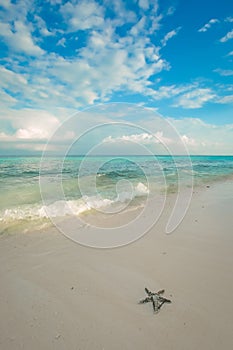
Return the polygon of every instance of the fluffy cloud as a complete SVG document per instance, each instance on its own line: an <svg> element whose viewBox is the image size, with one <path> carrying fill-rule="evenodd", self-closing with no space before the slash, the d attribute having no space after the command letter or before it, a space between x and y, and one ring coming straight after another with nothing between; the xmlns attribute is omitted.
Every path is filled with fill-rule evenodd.
<svg viewBox="0 0 233 350"><path fill-rule="evenodd" d="M144 10L148 10L149 8L149 1L147 0L139 0L139 6Z"/></svg>
<svg viewBox="0 0 233 350"><path fill-rule="evenodd" d="M167 33L164 38L163 37L161 44L162 42L162 46L165 46L166 45L168 40L169 40L173 37L177 35L181 28L182 27L179 27Z"/></svg>
<svg viewBox="0 0 233 350"><path fill-rule="evenodd" d="M10 68L0 70L4 89L4 98L10 103L20 106L23 101L29 108L53 108L53 106L78 108L84 105L89 105L99 101L108 101L114 93L138 94L157 100L164 98L178 97L174 104L186 108L199 108L206 102L212 99L209 89L203 90L201 86L194 87L190 84L179 86L161 86L156 90L154 83L156 74L171 68L169 63L163 57L161 53L161 47L166 45L171 38L178 34L180 27L169 31L162 39L158 39L156 44L154 38L160 27L164 15L158 13L158 1L142 0L138 2L139 10L137 14L126 7L125 2L118 0L107 0L101 5L94 0L90 1L84 0L77 2L69 1L64 4L60 1L49 1L58 9L57 13L63 20L61 28L47 28L47 24L32 1L27 0L14 3L6 3L2 27L2 34L10 47L13 51L30 55L37 55L37 59L27 58L28 62L27 66L22 66L18 55ZM44 51L38 44L44 40L54 40L54 46L60 50L69 47L71 41L76 43L78 48L76 54L67 57L51 51L43 55ZM79 45L79 31L85 31L85 45ZM116 17L109 17L106 9L110 6ZM119 29L127 24L128 28L124 35L121 35ZM32 18L31 24L27 21L29 11ZM35 31L39 32L41 37L34 35ZM182 92L187 94L181 96ZM214 19L209 22L214 23ZM20 38L16 37L20 34Z"/></svg>
<svg viewBox="0 0 233 350"><path fill-rule="evenodd" d="M66 21L70 31L93 29L101 27L104 23L104 8L96 2L92 0L88 1L86 0L82 0L77 3L67 2L61 6L60 10Z"/></svg>
<svg viewBox="0 0 233 350"><path fill-rule="evenodd" d="M227 95L218 99L218 103L226 104L233 103L233 95Z"/></svg>
<svg viewBox="0 0 233 350"><path fill-rule="evenodd" d="M153 91L153 98L156 100L164 99L165 98L171 98L185 92L193 89L196 85L192 84L190 85L179 85L161 86Z"/></svg>
<svg viewBox="0 0 233 350"><path fill-rule="evenodd" d="M228 70L218 69L213 70L222 76L232 76L233 74L233 70Z"/></svg>
<svg viewBox="0 0 233 350"><path fill-rule="evenodd" d="M153 134L145 133L143 133L126 135L115 137L109 136L103 139L103 143L130 143L132 142L146 145L147 144L155 144L162 143L167 145L171 143L172 143L172 139L169 138L164 136L163 131L159 131Z"/></svg>
<svg viewBox="0 0 233 350"><path fill-rule="evenodd" d="M2 87L8 89L8 90L17 91L21 89L23 85L27 85L27 78L22 74L15 73L14 71L10 70L0 66L0 78Z"/></svg>
<svg viewBox="0 0 233 350"><path fill-rule="evenodd" d="M197 118L186 118L178 120L177 119L169 118L171 122L180 134L183 140L186 144L190 153L193 154L225 154L232 155L233 143L233 124L223 125L208 124Z"/></svg>
<svg viewBox="0 0 233 350"><path fill-rule="evenodd" d="M7 136L9 140L26 139L30 140L39 139L47 140L52 134L55 130L60 124L60 122L57 117L46 111L42 110L24 109L19 110L9 110L4 113L8 114L6 116L10 125L11 132L7 134L8 133L3 133L2 136L5 140Z"/></svg>
<svg viewBox="0 0 233 350"><path fill-rule="evenodd" d="M173 154L184 154L184 143L191 154L231 154L233 147L233 125L220 125L208 124L197 118L185 118L181 119L167 118L162 117L152 110L126 104L106 104L85 111L66 121L62 124L56 116L45 111L31 110L15 111L14 118L8 119L11 124L11 131L0 133L0 145L2 150L14 149L38 152L44 148L46 142L58 127L58 130L49 146L49 151L53 152L64 151L77 140L77 144L74 149L77 155L80 153L85 154L88 149L100 144L104 145L100 150L100 154L117 154L117 152L124 154L136 154L140 152L144 154L147 148L150 152L165 154L170 151ZM94 127L102 123L102 127L94 129Z"/></svg>
<svg viewBox="0 0 233 350"><path fill-rule="evenodd" d="M167 147L168 151L175 154L179 154L184 148L180 147L180 144L185 144L189 153L194 154L232 154L233 140L232 134L233 132L233 125L222 125L222 126L205 123L197 118L188 118L180 119L168 118L167 121L176 129L178 134L174 133L168 126L165 119L160 131L149 133L145 132L134 134L125 134L118 136L110 136L103 139L103 142L109 144L109 148L113 144L123 145L127 149L127 144L134 143L144 145L147 147L162 144ZM159 124L155 117L154 123ZM145 122L145 128L148 128L148 124ZM159 148L164 152L166 149ZM154 148L153 150L158 150L158 148ZM139 124L142 126L143 122Z"/></svg>
<svg viewBox="0 0 233 350"><path fill-rule="evenodd" d="M186 93L178 97L177 100L174 105L176 107L180 107L191 109L197 108L201 108L202 107L204 103L211 101L216 97L216 94L212 92L212 90L208 88L198 88L200 89L195 89L192 91Z"/></svg>
<svg viewBox="0 0 233 350"><path fill-rule="evenodd" d="M194 146L198 145L198 142L194 139L191 137L186 136L188 135L182 135L181 138L184 143L188 146Z"/></svg>
<svg viewBox="0 0 233 350"><path fill-rule="evenodd" d="M15 21L13 25L12 26L8 24L4 23L0 23L0 36L2 36L5 42L9 45L12 50L23 53L33 56L37 56L42 54L45 52L39 46L34 43L33 38L30 32L25 24L19 21Z"/></svg>
<svg viewBox="0 0 233 350"><path fill-rule="evenodd" d="M210 102L214 103L218 103L219 99L217 92L217 87L215 87L216 91L212 89L208 88L204 88L200 83L196 82L195 83L184 85L180 85L160 86L157 90L155 89L152 95L155 100L169 99L173 101L172 107L181 107L187 109L193 109L200 108L206 103ZM222 71L226 75L230 75L230 71ZM220 88L226 90L225 85ZM227 98L225 101L227 104Z"/></svg>
<svg viewBox="0 0 233 350"><path fill-rule="evenodd" d="M205 32L209 29L210 29L212 25L221 22L217 19L211 19L211 20L198 30L198 32Z"/></svg>
<svg viewBox="0 0 233 350"><path fill-rule="evenodd" d="M158 5L156 1L141 1L139 5L141 10L141 18L137 17L136 13L126 8L126 4L121 0L105 1L105 7L94 1L83 0L78 2L69 1L62 5L60 1L51 1L51 5L59 6L57 15L62 16L63 22L60 29L56 28L48 29L44 19L40 15L40 11L35 7L33 2L27 1L14 4L12 2L3 14L0 32L10 49L18 54L25 54L31 56L37 56L37 60L27 57L27 66L22 66L17 56L9 71L12 76L20 75L28 82L17 89L20 101L27 101L27 107L48 105L62 105L66 107L72 106L77 108L83 105L92 104L99 100L105 101L109 99L113 91L126 91L138 94L152 95L151 83L150 78L163 70L169 69L169 64L161 56L159 42L157 47L149 35L158 29L162 16L157 14ZM56 42L55 47L60 48L69 47L71 41L77 39L78 51L69 58L50 51L43 55L45 51L38 44L56 35ZM129 30L123 35L119 35L119 28L124 25L129 22ZM80 45L78 31L85 31L85 45ZM109 6L115 13L115 18L109 17L106 10ZM5 88L10 95L12 90L10 82ZM32 20L29 24L27 19L29 10ZM166 41L174 34L168 33ZM148 11L148 15L143 15L144 11ZM75 32L75 36L70 36L71 32ZM39 31L41 37L37 36Z"/></svg>
<svg viewBox="0 0 233 350"><path fill-rule="evenodd" d="M168 104L191 109L202 107L206 102L232 103L232 95L223 96L211 81L211 90L208 82L200 81L195 83L164 85L159 73L172 68L164 56L163 46L168 45L171 38L178 34L180 27L172 29L168 32L163 27L165 16L170 15L174 12L174 7L161 12L156 0L136 0L130 4L126 1L118 0L91 1L85 0L75 1L47 0L43 3L30 0L7 1L2 0L0 12L0 35L7 48L1 59L5 67L0 66L0 99L2 103L0 116L2 127L0 138L6 142L16 142L18 148L29 147L39 150L59 124L72 111L91 104L108 101L113 97L121 95L126 100L127 95L154 103L162 99L168 99ZM195 138L184 130L183 141L194 146ZM71 129L62 135L64 139L72 138ZM80 130L87 121L90 126L94 123L92 118L79 124ZM231 71L217 70L220 75L229 75ZM160 139L167 137L167 143L169 138L164 131ZM42 5L46 7L47 15L42 10ZM217 23L213 18L208 24ZM146 135L143 142L150 142ZM223 42L229 40L229 32L227 38Z"/></svg>
<svg viewBox="0 0 233 350"><path fill-rule="evenodd" d="M233 17L228 16L230 17L225 18L225 21L231 23L233 22Z"/></svg>
<svg viewBox="0 0 233 350"><path fill-rule="evenodd" d="M34 3L27 0L20 0L16 2L5 1L3 4L3 9L0 13L0 35L5 43L13 52L17 52L21 54L25 54L31 56L39 56L43 54L44 50L39 46L33 33L35 29L32 22L29 22L27 17L30 12L34 13ZM45 30L45 23L40 18L40 23L41 29ZM37 15L37 23L39 19ZM35 19L36 22L36 16Z"/></svg>
<svg viewBox="0 0 233 350"><path fill-rule="evenodd" d="M8 94L2 89L0 89L0 102L2 106L5 106L5 108L8 108L12 106L17 103L17 100L15 98Z"/></svg>
<svg viewBox="0 0 233 350"><path fill-rule="evenodd" d="M232 30L225 35L225 36L220 39L220 42L224 43L225 42L226 42L231 39L233 38L233 30Z"/></svg>

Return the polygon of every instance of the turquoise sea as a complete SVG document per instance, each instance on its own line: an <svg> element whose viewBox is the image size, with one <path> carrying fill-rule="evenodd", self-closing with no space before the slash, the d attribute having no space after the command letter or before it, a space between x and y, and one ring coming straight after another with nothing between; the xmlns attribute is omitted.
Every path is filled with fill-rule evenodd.
<svg viewBox="0 0 233 350"><path fill-rule="evenodd" d="M6 231L18 224L29 225L40 227L49 222L49 217L63 217L71 215L83 215L87 212L100 211L104 208L111 212L111 208L115 207L120 203L125 203L129 206L141 206L147 196L154 196L158 194L175 192L182 187L201 186L233 177L233 156L193 156L189 157L177 156L136 156L76 157L65 158L53 157L42 159L38 157L0 157L0 191L1 195L0 208L0 232Z"/></svg>

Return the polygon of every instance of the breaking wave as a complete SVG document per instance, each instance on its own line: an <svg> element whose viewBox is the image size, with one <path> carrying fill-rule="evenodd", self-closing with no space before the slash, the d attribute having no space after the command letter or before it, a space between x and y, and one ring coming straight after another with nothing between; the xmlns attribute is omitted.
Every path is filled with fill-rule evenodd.
<svg viewBox="0 0 233 350"><path fill-rule="evenodd" d="M8 208L0 211L0 222L6 222L14 220L31 220L41 218L50 218L70 216L76 216L89 211L94 210L100 211L104 208L112 208L110 207L121 203L130 202L134 199L140 197L144 197L149 194L149 190L147 186L140 182L133 187L133 192L120 192L115 199L104 198L100 196L83 196L82 198L69 200L59 200L49 204L45 205L40 204L28 205L23 205L13 208Z"/></svg>

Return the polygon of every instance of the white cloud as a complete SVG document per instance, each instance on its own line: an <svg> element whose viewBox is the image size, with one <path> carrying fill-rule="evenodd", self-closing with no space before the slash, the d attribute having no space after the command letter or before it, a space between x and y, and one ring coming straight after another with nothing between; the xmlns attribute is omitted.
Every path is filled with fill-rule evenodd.
<svg viewBox="0 0 233 350"><path fill-rule="evenodd" d="M62 83L69 84L70 88L69 95L85 103L92 103L99 99L105 100L113 91L128 90L131 92L138 92L150 95L152 92L149 86L150 84L148 81L149 77L163 70L169 68L167 62L162 59L159 54L159 49L146 40L142 37L134 38L130 36L123 38L117 37L112 27L106 27L104 31L92 31L89 38L87 46L79 50L79 57L69 60L59 57L55 57L52 64L47 67L46 73L54 77Z"/></svg>
<svg viewBox="0 0 233 350"><path fill-rule="evenodd" d="M7 120L7 126L4 131L0 132L0 148L2 152L12 150L17 150L35 152L43 151L47 142L56 130L61 124L61 120L66 118L72 112L68 111L61 111L62 117L59 112L55 115L44 110L27 109L17 110L12 110L8 109L4 111L4 117L0 118L4 121ZM66 143L73 139L75 135L74 128L64 130L54 139L55 143L51 146L54 153L65 147Z"/></svg>
<svg viewBox="0 0 233 350"><path fill-rule="evenodd" d="M176 10L175 7L171 6L172 7L169 7L167 11L167 15L173 15Z"/></svg>
<svg viewBox="0 0 233 350"><path fill-rule="evenodd" d="M153 0L135 1L134 6L141 6L137 12L129 11L127 2L119 0L106 0L99 5L93 0L68 1L52 0L46 0L62 10L57 15L62 14L66 21L59 29L52 28L42 19L40 9L35 9L33 1L25 0L20 0L11 4L5 0L5 15L1 19L1 35L10 49L10 53L6 68L0 67L0 79L1 83L0 98L2 105L0 118L4 121L11 123L12 130L3 130L2 137L21 142L26 145L39 140L43 143L58 125L63 115L58 116L54 113L60 108L68 109L76 109L88 104L92 104L98 101L108 101L115 92L131 94L141 94L149 100L171 99L175 105L185 108L199 108L209 101L221 103L232 103L232 96L225 96L218 98L213 90L200 83L164 86L154 87L159 82L155 75L164 70L169 70L170 66L161 53L161 42L163 46L179 32L180 28L170 30L160 42L158 30L162 24L163 15L158 14L158 2ZM69 47L70 43L75 41L75 37L81 39L81 34L73 33L79 30L85 30L85 43L84 47L77 39L77 52L73 51L72 56L61 56L50 51L44 55L43 44L53 41L55 53L58 45ZM187 143L194 145L195 138L184 130L182 134ZM114 19L107 16L106 5L115 13ZM121 36L121 25L125 28L127 23L128 30ZM47 115L43 117L44 112L38 109L48 109ZM32 19L30 24L28 20L29 12ZM27 65L22 64L26 57ZM38 141L37 147L42 147ZM145 136L144 142L149 141ZM69 134L67 138L73 136Z"/></svg>
<svg viewBox="0 0 233 350"><path fill-rule="evenodd" d="M225 104L233 103L233 95L227 95L218 99L218 103Z"/></svg>
<svg viewBox="0 0 233 350"><path fill-rule="evenodd" d="M2 87L9 89L11 88L11 90L16 91L23 87L21 86L23 85L27 85L27 80L25 76L21 74L16 73L11 70L7 69L4 67L0 66L0 78Z"/></svg>
<svg viewBox="0 0 233 350"><path fill-rule="evenodd" d="M230 16L226 18L225 21L231 23L233 22L233 17L230 17Z"/></svg>
<svg viewBox="0 0 233 350"><path fill-rule="evenodd" d="M104 8L97 3L93 0L82 0L75 4L69 1L62 5L60 10L62 14L66 20L70 31L93 29L101 27L104 23Z"/></svg>
<svg viewBox="0 0 233 350"><path fill-rule="evenodd" d="M171 98L194 88L196 86L193 84L189 85L182 85L178 86L174 85L166 86L161 86L157 89L154 89L153 93L153 97L155 100L159 100L165 98Z"/></svg>
<svg viewBox="0 0 233 350"><path fill-rule="evenodd" d="M171 139L164 136L163 131L158 131L157 133L151 134L144 132L146 133L135 134L125 135L117 137L107 136L109 137L104 138L102 142L105 143L126 143L130 142L142 144L146 145L147 144L156 144L160 143L169 144L173 141Z"/></svg>
<svg viewBox="0 0 233 350"><path fill-rule="evenodd" d="M6 108L7 108L15 104L16 104L17 100L15 98L8 94L2 89L0 89L0 104Z"/></svg>
<svg viewBox="0 0 233 350"><path fill-rule="evenodd" d="M114 26L121 26L127 23L134 23L138 20L137 16L134 11L130 10L126 8L127 4L127 2L123 0L105 0L104 3L109 8L116 14L116 18L112 19L111 22Z"/></svg>
<svg viewBox="0 0 233 350"><path fill-rule="evenodd" d="M1 0L1 6L5 8L9 8L11 5L11 1L9 0Z"/></svg>
<svg viewBox="0 0 233 350"><path fill-rule="evenodd" d="M62 0L45 0L48 2L52 5L62 4Z"/></svg>
<svg viewBox="0 0 233 350"><path fill-rule="evenodd" d="M233 70L226 70L220 69L216 69L213 71L221 75L222 76L232 76L233 74Z"/></svg>
<svg viewBox="0 0 233 350"><path fill-rule="evenodd" d="M196 140L191 137L189 137L186 135L182 135L181 138L184 143L188 146L196 146L198 144Z"/></svg>
<svg viewBox="0 0 233 350"><path fill-rule="evenodd" d="M156 1L147 1L151 13L147 16L142 16L139 22L136 15L133 11L126 8L126 4L120 0L106 0L104 4L110 6L117 16L113 18L106 17L105 8L94 1L82 0L78 2L70 1L60 6L60 10L66 21L68 27L67 32L82 30L86 30L86 44L78 50L77 54L68 58L49 52L43 55L44 51L37 45L38 37L33 36L36 24L41 35L40 41L49 36L54 35L56 30L48 29L44 20L39 16L40 12L33 8L33 2L26 1L22 6L11 5L10 14L6 13L6 17L12 25L25 32L18 41L17 35L18 31L13 30L9 24L3 22L3 28L2 35L11 36L7 43L13 51L30 55L37 55L37 60L27 58L29 64L23 68L24 73L22 75L22 66L15 61L11 69L12 77L20 74L28 82L20 88L18 83L18 97L21 101L26 100L28 106L32 107L46 104L48 106L57 105L67 107L78 107L82 105L91 104L99 100L107 101L113 92L122 91L150 96L153 94L150 79L153 75L169 68L169 64L161 57L159 44L157 47L150 37L150 33L158 29L162 16L157 14L158 5ZM57 46L69 47L70 36L62 35L57 35ZM124 36L119 35L118 28L126 23L130 23L131 27ZM27 13L30 9L33 19L32 23L27 23ZM9 93L12 91L10 81L7 86ZM145 1L141 6L147 6ZM53 0L52 4L59 3Z"/></svg>
<svg viewBox="0 0 233 350"><path fill-rule="evenodd" d="M143 133L141 134L123 135L124 136L115 137L109 136L103 139L102 143L122 143L122 142L126 143L130 142L147 144L148 143L155 142L155 140L153 140L153 136L149 134L145 133Z"/></svg>
<svg viewBox="0 0 233 350"><path fill-rule="evenodd" d="M154 89L151 95L155 101L156 100L169 99L171 102L173 107L181 107L187 109L201 108L204 104L208 102L219 103L231 103L231 99L227 96L225 97L220 97L223 92L231 91L232 87L225 85L216 85L215 88L216 92L212 89L203 87L200 83L196 82L192 84L176 85L165 86L161 86L157 89ZM232 75L232 71L221 71L222 75ZM219 71L216 72L220 73Z"/></svg>
<svg viewBox="0 0 233 350"><path fill-rule="evenodd" d="M4 132L0 132L0 140L4 140L3 141L8 138L8 135Z"/></svg>
<svg viewBox="0 0 233 350"><path fill-rule="evenodd" d="M16 138L21 139L46 139L48 138L48 134L47 130L41 129L34 127L30 127L26 129L24 128L22 128L18 129L15 135Z"/></svg>
<svg viewBox="0 0 233 350"><path fill-rule="evenodd" d="M209 20L209 22L207 23L202 27L197 31L199 32L205 32L209 29L210 29L212 25L220 22L219 20L214 18L214 19Z"/></svg>
<svg viewBox="0 0 233 350"><path fill-rule="evenodd" d="M233 38L233 30L232 30L225 35L225 36L220 39L220 42L226 42L231 39Z"/></svg>
<svg viewBox="0 0 233 350"><path fill-rule="evenodd" d="M56 45L59 46L67 47L66 46L66 38L62 37L64 38L62 38L59 40L58 41Z"/></svg>
<svg viewBox="0 0 233 350"><path fill-rule="evenodd" d="M0 11L0 36L2 39L12 52L14 52L31 56L38 56L43 55L44 51L38 44L36 38L33 34L35 29L45 29L45 22L37 16L35 14L35 6L34 1L24 0L19 0L16 2L9 2L5 1ZM28 14L30 14L31 20L29 22L28 18Z"/></svg>
<svg viewBox="0 0 233 350"><path fill-rule="evenodd" d="M54 34L48 30L46 23L36 12L40 13L39 8L35 2L36 1L24 0L13 1L5 1L6 6L3 5L0 11L0 35L5 43L9 48L12 52L32 56L38 56L42 55L45 51L39 46L39 42L43 41L43 38ZM40 33L41 37L38 36L38 32Z"/></svg>
<svg viewBox="0 0 233 350"><path fill-rule="evenodd" d="M233 125L220 125L208 124L197 118L187 118L181 119L167 118L168 122L177 130L178 134L174 133L174 129L171 129L165 118L161 125L156 117L150 120L150 124L154 127L160 125L161 130L153 133L151 128L151 133L145 132L137 133L133 134L127 133L116 136L109 136L103 139L104 143L108 144L109 150L112 144L121 146L125 148L127 155L127 150L131 143L143 145L154 151L159 150L164 152L166 150L158 147L159 145L163 145L168 148L169 152L176 154L180 154L180 151L185 150L180 146L183 142L191 154L232 154L233 144L232 131L233 133ZM148 120L146 121L140 121L140 126L148 130L149 128Z"/></svg>
<svg viewBox="0 0 233 350"><path fill-rule="evenodd" d="M181 107L189 109L201 108L205 103L213 100L216 96L216 94L212 92L212 90L208 88L197 88L178 97L174 105L174 107Z"/></svg>
<svg viewBox="0 0 233 350"><path fill-rule="evenodd" d="M139 0L139 7L140 7L144 10L148 10L149 8L149 1L147 0Z"/></svg>
<svg viewBox="0 0 233 350"><path fill-rule="evenodd" d="M138 152L144 152L145 147L150 151L162 154L167 152L166 149L174 154L181 154L184 149L182 142L186 144L191 154L231 154L233 147L233 125L218 125L208 124L197 118L190 118L179 119L159 117L157 113L149 109L144 109L132 105L117 104L111 105L106 104L93 109L82 112L71 122L65 123L49 146L51 151L57 151L66 149L70 143L71 144L81 135L94 126L103 123L107 123L109 129L100 128L91 136L87 134L86 139L86 143L81 146L77 142L77 152L86 151L86 147L92 147L92 141L94 144L103 144L102 150L108 153L121 151L125 154L134 154ZM60 124L57 116L48 113L44 111L28 110L22 111L14 111L15 115L8 119L11 123L13 131L2 131L0 134L0 145L2 149L16 149L34 151L38 151L42 150L46 141ZM120 125L123 123L122 127L117 125L120 117ZM138 119L135 127L135 115ZM132 128L130 122L133 121Z"/></svg>
<svg viewBox="0 0 233 350"><path fill-rule="evenodd" d="M11 125L11 129L14 130L10 134L5 133L2 137L6 138L6 135L10 140L25 139L32 140L36 139L40 139L47 140L55 130L60 124L60 122L57 117L46 111L42 110L24 109L20 110L8 110L6 116L8 121Z"/></svg>
<svg viewBox="0 0 233 350"><path fill-rule="evenodd" d="M169 40L173 37L177 35L181 28L182 27L179 27L167 33L164 38L163 38L161 42L163 47L164 46L166 45L168 40Z"/></svg>
<svg viewBox="0 0 233 350"><path fill-rule="evenodd" d="M144 31L146 26L147 18L146 16L142 16L140 20L131 28L130 33L130 34L134 36L138 36L140 34Z"/></svg>
<svg viewBox="0 0 233 350"><path fill-rule="evenodd" d="M233 51L232 51L228 53L228 56L233 56Z"/></svg>
<svg viewBox="0 0 233 350"><path fill-rule="evenodd" d="M16 20L12 28L8 23L0 23L0 36L2 36L5 42L12 50L34 56L37 56L42 54L45 52L39 46L34 43L33 38L30 32L27 27L24 23Z"/></svg>
<svg viewBox="0 0 233 350"><path fill-rule="evenodd" d="M169 118L169 121L173 124L180 134L183 140L186 144L190 153L193 154L232 154L233 146L233 139L232 135L233 129L233 124L223 125L208 124L197 118L191 118L177 119Z"/></svg>
<svg viewBox="0 0 233 350"><path fill-rule="evenodd" d="M49 36L54 35L54 33L48 30L46 23L42 18L37 15L35 15L34 18L35 23L37 28L39 29L40 33L43 36L47 36L45 37Z"/></svg>

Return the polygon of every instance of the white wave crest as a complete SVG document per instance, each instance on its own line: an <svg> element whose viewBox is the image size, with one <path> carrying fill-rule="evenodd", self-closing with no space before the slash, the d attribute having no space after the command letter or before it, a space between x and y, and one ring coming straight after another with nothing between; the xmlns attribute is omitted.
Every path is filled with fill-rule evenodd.
<svg viewBox="0 0 233 350"><path fill-rule="evenodd" d="M92 209L99 210L103 208L110 207L114 204L127 202L132 200L133 198L138 197L144 196L149 194L148 188L143 183L139 182L136 186L133 187L133 193L125 192L121 192L115 200L113 200L99 196L90 196L92 197L84 196L77 200L60 200L50 204L46 205L41 205L37 204L33 205L23 205L19 207L5 209L0 212L0 221L4 222L16 220L25 220L39 218L49 218L69 216L79 215Z"/></svg>
<svg viewBox="0 0 233 350"><path fill-rule="evenodd" d="M139 182L135 188L135 195L138 196L144 196L149 194L149 190L147 186L140 182Z"/></svg>

